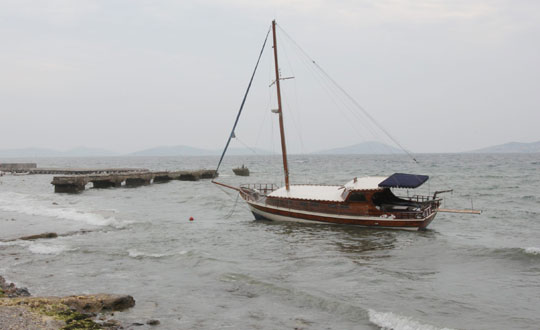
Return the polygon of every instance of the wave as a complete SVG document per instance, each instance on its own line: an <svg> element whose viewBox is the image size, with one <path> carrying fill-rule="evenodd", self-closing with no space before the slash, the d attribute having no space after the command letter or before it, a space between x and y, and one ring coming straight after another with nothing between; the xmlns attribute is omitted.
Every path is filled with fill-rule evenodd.
<svg viewBox="0 0 540 330"><path fill-rule="evenodd" d="M280 282L267 281L263 281L245 274L239 273L223 273L219 279L224 282L229 283L233 286L230 292L234 295L247 297L251 298L259 296L275 296L290 302L293 302L306 308L319 310L341 318L350 322L356 323L365 321L366 313L366 309L347 302L324 297L295 288L284 285Z"/></svg>
<svg viewBox="0 0 540 330"><path fill-rule="evenodd" d="M58 254L62 253L62 252L70 250L67 246L61 245L47 245L38 243L34 243L29 246L29 251L35 254L60 255Z"/></svg>
<svg viewBox="0 0 540 330"><path fill-rule="evenodd" d="M77 248L70 248L69 246L58 244L45 244L32 241L28 241L14 240L16 241L0 242L0 246L17 246L27 248L30 252L34 254L57 255L67 251L73 251Z"/></svg>
<svg viewBox="0 0 540 330"><path fill-rule="evenodd" d="M129 250L128 251L128 255L133 258L149 257L152 258L159 258L167 256L167 254L153 253L143 252L133 249Z"/></svg>
<svg viewBox="0 0 540 330"><path fill-rule="evenodd" d="M535 255L536 255L540 256L540 248L536 247L529 247L522 249L526 254Z"/></svg>
<svg viewBox="0 0 540 330"><path fill-rule="evenodd" d="M521 260L526 260L531 258L540 257L540 247L512 247L494 248L480 247L475 250L479 255L500 258L507 258Z"/></svg>
<svg viewBox="0 0 540 330"><path fill-rule="evenodd" d="M131 249L127 251L129 256L130 257L139 259L142 258L159 258L171 256L176 255L184 255L188 253L188 251L183 250L183 251L172 253L152 253L144 251L140 251L135 249Z"/></svg>
<svg viewBox="0 0 540 330"><path fill-rule="evenodd" d="M498 254L501 254L508 257L522 258L534 256L540 256L540 248L536 247L531 247L519 248L515 247L517 248L509 248L497 249L494 251Z"/></svg>
<svg viewBox="0 0 540 330"><path fill-rule="evenodd" d="M431 325L425 324L415 320L410 317L400 315L389 312L379 312L369 309L368 311L369 321L374 324L378 326L383 330L452 330L448 328L439 328Z"/></svg>
<svg viewBox="0 0 540 330"><path fill-rule="evenodd" d="M113 216L105 216L101 214L86 212L72 208L45 205L45 203L49 203L49 201L45 202L34 199L29 195L11 192L8 193L0 194L0 210L19 213L36 216L42 216L77 221L96 226L113 226L117 228L123 227L128 222L120 222Z"/></svg>

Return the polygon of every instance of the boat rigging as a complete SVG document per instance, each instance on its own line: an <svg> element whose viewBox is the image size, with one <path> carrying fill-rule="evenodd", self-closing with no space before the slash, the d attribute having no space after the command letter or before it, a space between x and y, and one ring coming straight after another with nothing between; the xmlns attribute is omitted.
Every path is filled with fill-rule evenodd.
<svg viewBox="0 0 540 330"><path fill-rule="evenodd" d="M264 42L230 135L216 169L217 173L234 133L269 35L270 29L272 33L275 80L270 86L276 85L277 109L271 111L278 115L285 187L279 187L273 184L247 184L236 187L213 180L215 184L238 191L240 195L248 205L255 218L282 221L309 222L343 224L383 228L426 229L439 211L448 212L473 213L467 210L440 209L442 199L437 195L447 191L439 191L430 196L415 195L410 197L397 197L390 188L401 188L414 189L425 183L430 178L425 175L398 173L382 177L356 177L344 184L330 185L304 184L290 184L281 90L280 81L291 77L281 78L278 59L276 24L274 20ZM367 114L370 119L404 150L372 117ZM361 110L365 112L352 97L339 87ZM408 153L415 162L417 161ZM319 66L313 61L321 71Z"/></svg>

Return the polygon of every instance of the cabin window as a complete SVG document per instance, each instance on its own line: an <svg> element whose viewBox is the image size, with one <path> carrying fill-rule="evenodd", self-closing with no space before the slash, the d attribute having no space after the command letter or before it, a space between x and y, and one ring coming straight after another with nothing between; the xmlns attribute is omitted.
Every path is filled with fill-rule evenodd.
<svg viewBox="0 0 540 330"><path fill-rule="evenodd" d="M367 201L365 194L361 192L351 192L349 196L348 201L353 202L363 202Z"/></svg>

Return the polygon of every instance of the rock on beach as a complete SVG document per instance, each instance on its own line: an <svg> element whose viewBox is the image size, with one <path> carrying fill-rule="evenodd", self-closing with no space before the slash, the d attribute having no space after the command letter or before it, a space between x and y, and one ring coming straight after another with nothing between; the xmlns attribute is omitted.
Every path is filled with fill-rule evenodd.
<svg viewBox="0 0 540 330"><path fill-rule="evenodd" d="M27 289L19 289L12 283L7 283L4 278L0 275L0 329L117 329L121 328L120 322L113 320L96 321L97 313L115 311L121 311L134 306L135 302L134 297L127 295L101 294L85 295L77 295L62 297L30 297Z"/></svg>

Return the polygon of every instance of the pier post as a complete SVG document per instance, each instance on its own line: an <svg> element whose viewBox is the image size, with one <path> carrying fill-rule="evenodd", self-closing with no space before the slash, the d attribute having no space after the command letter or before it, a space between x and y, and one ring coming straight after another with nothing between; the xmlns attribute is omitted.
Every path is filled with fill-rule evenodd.
<svg viewBox="0 0 540 330"><path fill-rule="evenodd" d="M158 172L154 172L153 175L153 183L164 183L169 181L173 179L174 177L173 172L165 171L162 171Z"/></svg>
<svg viewBox="0 0 540 330"><path fill-rule="evenodd" d="M197 181L199 180L201 176L200 173L196 172L185 172L181 174L180 174L178 178L178 180L183 181Z"/></svg>
<svg viewBox="0 0 540 330"><path fill-rule="evenodd" d="M112 180L95 180L91 181L93 184L93 188L103 188L120 187L122 181Z"/></svg>
<svg viewBox="0 0 540 330"><path fill-rule="evenodd" d="M52 183L55 187L55 193L77 193L85 190L85 185L89 182L87 177L54 177Z"/></svg>
<svg viewBox="0 0 540 330"><path fill-rule="evenodd" d="M213 178L218 176L218 173L214 170L201 170L200 173L200 177L203 179L213 179Z"/></svg>
<svg viewBox="0 0 540 330"><path fill-rule="evenodd" d="M81 184L56 184L55 187L55 193L77 193L81 192L85 190L85 185Z"/></svg>
<svg viewBox="0 0 540 330"><path fill-rule="evenodd" d="M150 184L153 177L153 173L131 173L133 174L126 175L125 178L125 186L128 187L137 187Z"/></svg>

